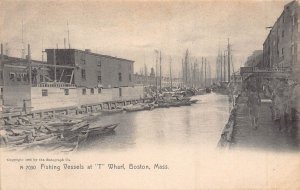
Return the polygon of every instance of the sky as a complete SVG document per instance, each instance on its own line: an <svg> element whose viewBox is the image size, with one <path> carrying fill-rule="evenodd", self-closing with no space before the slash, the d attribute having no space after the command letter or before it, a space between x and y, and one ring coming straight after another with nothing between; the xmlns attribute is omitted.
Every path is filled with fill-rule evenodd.
<svg viewBox="0 0 300 190"><path fill-rule="evenodd" d="M69 0L59 1L42 1L34 0L16 1L0 0L0 40L9 51L9 55L21 57L22 41L22 21L23 23L23 43L31 45L32 59L42 60L42 49L59 47L64 49L64 38L68 39L68 27L71 48L82 49L89 49L93 52L129 59L135 61L135 72L140 72L146 63L149 72L151 67L155 67L155 50L160 50L162 54L163 75L167 75L169 66L170 58L172 59L172 69L175 76L179 75L181 68L181 61L187 48L191 55L199 64L202 57L206 57L211 66L213 74L215 69L216 57L219 51L225 50L229 38L232 49L234 67L236 71L254 50L263 49L263 43L269 32L265 27L272 26L280 15L284 6L290 1L241 1L224 1L220 0L210 1L109 1L73 1Z"/></svg>

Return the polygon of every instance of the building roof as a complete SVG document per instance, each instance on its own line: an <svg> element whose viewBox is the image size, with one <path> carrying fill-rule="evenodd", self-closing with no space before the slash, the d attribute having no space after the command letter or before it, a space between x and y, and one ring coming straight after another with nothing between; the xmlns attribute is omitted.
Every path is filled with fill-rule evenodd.
<svg viewBox="0 0 300 190"><path fill-rule="evenodd" d="M61 50L59 51L64 50L70 50L79 52L88 54L102 57L110 58L124 61L134 62L135 61L127 59L115 57L113 56L105 55L97 53L94 53L89 50L85 50L73 49L46 49L46 51L49 50Z"/></svg>
<svg viewBox="0 0 300 190"><path fill-rule="evenodd" d="M26 66L27 68L28 60L22 58L12 57L4 55L4 65L6 65L8 64L12 66ZM74 66L64 65L57 65L47 64L47 62L40 61L36 60L30 60L32 68L33 67L41 67L39 66L49 67L66 68L72 69L76 68Z"/></svg>
<svg viewBox="0 0 300 190"><path fill-rule="evenodd" d="M8 63L19 62L28 62L28 60L23 58L13 57L5 55L4 56L4 63ZM32 60L31 58L31 62L35 63L39 63L44 64L47 63L42 61L36 60Z"/></svg>
<svg viewBox="0 0 300 190"><path fill-rule="evenodd" d="M272 27L271 28L271 29L268 34L267 38L265 39L264 44L268 41L266 40L269 40L269 37L273 31L273 28L277 26L275 25L277 25L284 14L286 8L294 4L297 6L299 5L299 4L298 0L294 0L290 2L285 5L284 6L283 10L280 15L276 20Z"/></svg>

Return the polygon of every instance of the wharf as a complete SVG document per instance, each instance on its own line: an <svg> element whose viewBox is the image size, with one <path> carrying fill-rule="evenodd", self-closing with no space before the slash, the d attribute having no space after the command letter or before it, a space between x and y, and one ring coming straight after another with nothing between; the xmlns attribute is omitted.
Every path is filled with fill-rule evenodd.
<svg viewBox="0 0 300 190"><path fill-rule="evenodd" d="M32 111L28 113L22 112L23 111L8 113L0 113L0 119L5 119L12 120L10 119L26 116L28 116L32 118L42 118L46 116L52 116L56 114L69 115L76 115L80 114L96 112L102 110L110 110L119 106L123 106L134 103L138 103L145 102L149 101L149 98L143 98L145 99L140 99L122 100L114 101L102 102L91 104L86 104L82 105L79 107L74 106L64 107L55 108L51 109L47 109Z"/></svg>
<svg viewBox="0 0 300 190"><path fill-rule="evenodd" d="M227 144L230 149L256 149L276 151L295 151L300 150L300 128L299 121L296 121L288 125L287 129L279 130L279 123L272 120L270 107L271 103L270 101L262 101L259 112L259 117L258 122L259 126L258 129L254 129L251 125L247 104L247 97L240 96L238 100L236 106L232 128L232 133ZM224 139L223 142L224 145Z"/></svg>

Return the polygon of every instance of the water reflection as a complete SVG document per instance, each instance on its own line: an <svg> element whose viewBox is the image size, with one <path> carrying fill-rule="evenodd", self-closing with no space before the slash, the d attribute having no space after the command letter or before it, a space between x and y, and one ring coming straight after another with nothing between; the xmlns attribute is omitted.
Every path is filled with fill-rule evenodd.
<svg viewBox="0 0 300 190"><path fill-rule="evenodd" d="M122 113L101 117L99 121L97 121L96 125L103 125L117 122L121 124L116 129L114 134L103 136L87 141L81 148L81 150L100 149L98 150L109 149L126 149L146 146L167 145L176 145L180 144L207 145L216 146L220 137L221 132L227 121L229 116L229 109L231 105L228 100L227 96L211 94L193 97L193 99L199 99L197 103L190 106L180 107L155 109L151 111L146 111L126 113Z"/></svg>

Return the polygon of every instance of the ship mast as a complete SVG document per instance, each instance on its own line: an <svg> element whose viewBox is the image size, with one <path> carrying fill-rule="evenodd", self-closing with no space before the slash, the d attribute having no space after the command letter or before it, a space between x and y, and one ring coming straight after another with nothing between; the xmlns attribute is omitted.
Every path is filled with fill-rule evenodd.
<svg viewBox="0 0 300 190"><path fill-rule="evenodd" d="M224 69L223 67L224 77L223 75L224 79L224 82L226 82L226 54L224 51L223 58L223 65Z"/></svg>
<svg viewBox="0 0 300 190"><path fill-rule="evenodd" d="M206 89L206 84L207 78L206 73L207 61L205 57L205 87Z"/></svg>
<svg viewBox="0 0 300 190"><path fill-rule="evenodd" d="M159 51L155 50L155 55L156 63L156 67L155 71L156 71L155 77L156 87L156 99L158 96L158 52Z"/></svg>
<svg viewBox="0 0 300 190"><path fill-rule="evenodd" d="M171 91L173 86L172 83L172 59L170 56L170 79Z"/></svg>
<svg viewBox="0 0 300 190"><path fill-rule="evenodd" d="M70 39L69 34L70 36L69 32L70 34L69 29L69 25L67 20L67 30L68 36L68 40L69 50L71 48L70 43Z"/></svg>
<svg viewBox="0 0 300 190"><path fill-rule="evenodd" d="M220 63L220 82L224 81L223 80L223 67L222 69L223 62L222 55L219 51L219 55L218 55Z"/></svg>
<svg viewBox="0 0 300 190"><path fill-rule="evenodd" d="M159 52L160 54L159 60L160 64L160 92L162 89L162 72L161 59L162 61L161 55L161 51Z"/></svg>
<svg viewBox="0 0 300 190"><path fill-rule="evenodd" d="M25 51L24 38L24 26L23 17L22 19L22 51L21 49L22 53L21 51L22 55L21 54L23 60L24 58L25 60Z"/></svg>
<svg viewBox="0 0 300 190"><path fill-rule="evenodd" d="M230 65L231 59L230 61L231 57L230 46L229 41L229 37L228 39L227 51L228 53L228 84L230 81Z"/></svg>

